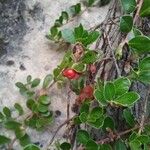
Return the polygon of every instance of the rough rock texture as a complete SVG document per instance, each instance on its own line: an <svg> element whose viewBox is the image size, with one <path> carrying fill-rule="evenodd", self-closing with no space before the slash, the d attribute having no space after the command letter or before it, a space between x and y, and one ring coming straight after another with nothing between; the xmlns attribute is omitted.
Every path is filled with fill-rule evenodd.
<svg viewBox="0 0 150 150"><path fill-rule="evenodd" d="M57 51L55 50L59 47L47 40L45 36L57 17L61 11L66 9L70 6L77 3L79 0L73 0L71 1L65 0L15 0L1 0L0 3L0 112L4 106L12 107L14 103L18 102L25 106L25 99L19 94L18 90L15 86L15 82L20 81L25 81L27 75L31 74L34 78L36 77L43 78L47 74L52 72L52 71L62 59L63 53L61 50ZM65 110L67 102L67 96L65 91L57 90L54 88L51 93L52 97L52 107L53 111L58 110L61 112L61 116L56 118L55 123L55 128L52 124L50 131L46 131L42 133L32 130L28 130L28 133L31 135L32 141L43 147L44 150L48 143L55 130L57 125L61 124L66 118L66 110ZM98 23L102 22L107 14L108 6L103 7L98 7L92 8L84 12L81 17L76 17L74 21L69 24L71 25L77 25L82 22L88 28L93 26ZM58 138L62 136L64 130L62 129L57 136ZM17 142L14 144L16 150L20 149ZM0 128L0 132L2 131ZM65 26L68 27L69 25Z"/></svg>

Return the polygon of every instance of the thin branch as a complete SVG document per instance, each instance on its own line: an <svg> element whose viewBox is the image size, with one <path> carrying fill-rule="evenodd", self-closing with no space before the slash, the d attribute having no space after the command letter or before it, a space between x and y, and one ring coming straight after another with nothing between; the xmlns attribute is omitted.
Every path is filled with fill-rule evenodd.
<svg viewBox="0 0 150 150"><path fill-rule="evenodd" d="M117 72L119 78L121 75L121 73L119 67L117 63L117 61L114 54L114 51L111 45L108 35L106 35L106 36L108 43L109 46L111 50L111 52L114 62Z"/></svg>
<svg viewBox="0 0 150 150"><path fill-rule="evenodd" d="M9 145L8 148L8 150L12 150L13 148L13 146L16 140L17 140L16 136Z"/></svg>
<svg viewBox="0 0 150 150"><path fill-rule="evenodd" d="M55 132L49 143L47 147L47 150L49 150L49 147L53 142L58 132L63 126L67 124L71 121L73 121L71 120L75 117L71 117L73 118L68 119L63 123L59 126L58 127Z"/></svg>

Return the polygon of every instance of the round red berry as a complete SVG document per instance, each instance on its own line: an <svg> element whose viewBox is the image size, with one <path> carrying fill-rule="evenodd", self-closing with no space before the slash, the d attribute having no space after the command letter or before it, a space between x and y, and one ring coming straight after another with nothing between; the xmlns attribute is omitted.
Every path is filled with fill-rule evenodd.
<svg viewBox="0 0 150 150"><path fill-rule="evenodd" d="M69 79L74 79L76 76L77 72L75 70L71 69L65 69L62 74L63 74L63 76L67 77Z"/></svg>

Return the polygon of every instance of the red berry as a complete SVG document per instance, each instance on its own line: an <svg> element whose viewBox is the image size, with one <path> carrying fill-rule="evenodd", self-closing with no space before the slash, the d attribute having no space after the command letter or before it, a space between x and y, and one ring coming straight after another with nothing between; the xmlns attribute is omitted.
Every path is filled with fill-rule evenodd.
<svg viewBox="0 0 150 150"><path fill-rule="evenodd" d="M86 98L90 98L93 97L93 91L94 91L92 86L88 85L82 89L81 93L82 93L86 94Z"/></svg>
<svg viewBox="0 0 150 150"><path fill-rule="evenodd" d="M62 74L63 74L63 76L67 77L69 79L74 79L76 76L77 72L75 70L71 69L65 69Z"/></svg>

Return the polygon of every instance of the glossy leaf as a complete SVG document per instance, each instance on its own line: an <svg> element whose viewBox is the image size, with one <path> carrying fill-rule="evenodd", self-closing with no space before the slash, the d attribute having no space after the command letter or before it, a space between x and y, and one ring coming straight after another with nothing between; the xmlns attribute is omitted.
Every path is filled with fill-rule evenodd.
<svg viewBox="0 0 150 150"><path fill-rule="evenodd" d="M0 136L0 145L2 145L10 142L12 140L7 137L2 135L1 135Z"/></svg>
<svg viewBox="0 0 150 150"><path fill-rule="evenodd" d="M11 116L11 112L9 108L8 107L4 107L3 110L4 115L8 118L12 117Z"/></svg>
<svg viewBox="0 0 150 150"><path fill-rule="evenodd" d="M29 109L32 110L33 106L35 103L36 102L32 99L28 99L26 104Z"/></svg>
<svg viewBox="0 0 150 150"><path fill-rule="evenodd" d="M89 52L86 52L82 58L82 62L86 64L90 64L94 63L97 59L97 55L96 52L92 51L87 51Z"/></svg>
<svg viewBox="0 0 150 150"><path fill-rule="evenodd" d="M15 130L21 127L22 125L22 124L16 121L6 121L4 125L6 126L4 127L11 130Z"/></svg>
<svg viewBox="0 0 150 150"><path fill-rule="evenodd" d="M126 93L114 100L113 102L116 104L129 107L135 103L140 97L140 95L135 92L130 92Z"/></svg>
<svg viewBox="0 0 150 150"><path fill-rule="evenodd" d="M136 1L134 0L121 0L122 5L124 10L126 13L130 13L134 11L136 7Z"/></svg>
<svg viewBox="0 0 150 150"><path fill-rule="evenodd" d="M39 102L44 105L48 105L50 103L50 99L49 96L45 95L43 95L39 97Z"/></svg>
<svg viewBox="0 0 150 150"><path fill-rule="evenodd" d="M66 29L62 30L62 37L65 41L66 42L73 44L74 44L76 40L75 41L75 37L73 31L69 29Z"/></svg>
<svg viewBox="0 0 150 150"><path fill-rule="evenodd" d="M22 115L24 112L22 107L19 103L15 103L14 107L15 107L19 114L20 115Z"/></svg>
<svg viewBox="0 0 150 150"><path fill-rule="evenodd" d="M88 6L92 6L94 4L95 0L88 0Z"/></svg>
<svg viewBox="0 0 150 150"><path fill-rule="evenodd" d="M61 15L63 19L64 20L68 21L69 17L68 13L66 11L62 11Z"/></svg>
<svg viewBox="0 0 150 150"><path fill-rule="evenodd" d="M128 15L124 15L126 16L122 16L120 20L120 29L122 32L126 32L127 33L131 31L133 24L133 20L132 16Z"/></svg>
<svg viewBox="0 0 150 150"><path fill-rule="evenodd" d="M82 24L79 25L79 26L74 29L74 33L76 40L77 42L78 40L78 39L82 38L84 29L83 28Z"/></svg>
<svg viewBox="0 0 150 150"><path fill-rule="evenodd" d="M47 105L39 104L37 108L39 112L44 113L48 111L48 106Z"/></svg>
<svg viewBox="0 0 150 150"><path fill-rule="evenodd" d="M125 77L123 77L116 79L114 82L115 89L116 95L116 96L120 96L128 91L130 86L131 86L131 83L129 79Z"/></svg>
<svg viewBox="0 0 150 150"><path fill-rule="evenodd" d="M86 150L99 150L99 146L98 145L95 141L91 140L89 140L86 145L85 148L86 146Z"/></svg>
<svg viewBox="0 0 150 150"><path fill-rule="evenodd" d="M84 130L79 130L77 133L77 134L76 138L78 142L84 145L87 145L85 144L89 141L90 137L88 132Z"/></svg>
<svg viewBox="0 0 150 150"><path fill-rule="evenodd" d="M149 85L150 81L150 70L142 70L144 71L140 71L138 74L138 80L139 80L144 83L148 83Z"/></svg>
<svg viewBox="0 0 150 150"><path fill-rule="evenodd" d="M19 141L21 146L25 146L31 143L29 136L26 134L24 136L19 139Z"/></svg>
<svg viewBox="0 0 150 150"><path fill-rule="evenodd" d="M132 39L128 42L129 46L135 50L135 52L140 53L138 54L146 53L150 52L150 38L149 38L145 36L138 36Z"/></svg>
<svg viewBox="0 0 150 150"><path fill-rule="evenodd" d="M85 71L86 69L86 65L82 63L74 63L72 67L75 71L81 73Z"/></svg>
<svg viewBox="0 0 150 150"><path fill-rule="evenodd" d="M135 125L135 122L133 114L131 114L131 110L127 108L128 109L124 109L123 114L124 117L127 123L132 127L136 126Z"/></svg>
<svg viewBox="0 0 150 150"><path fill-rule="evenodd" d="M150 15L150 1L148 0L144 0L140 11L140 16L143 17L149 17Z"/></svg>
<svg viewBox="0 0 150 150"><path fill-rule="evenodd" d="M101 146L100 144L100 149L98 150L112 150L111 146L108 144L102 144ZM119 150L119 149L118 148L118 150Z"/></svg>
<svg viewBox="0 0 150 150"><path fill-rule="evenodd" d="M41 149L37 146L33 144L28 144L30 145L25 146L23 150L39 150Z"/></svg>
<svg viewBox="0 0 150 150"><path fill-rule="evenodd" d="M107 127L108 128L112 130L116 129L115 128L115 123L111 117L106 117L104 121L102 129L105 131L107 131Z"/></svg>
<svg viewBox="0 0 150 150"><path fill-rule="evenodd" d="M27 77L27 83L30 83L32 79L32 77L33 76L29 75Z"/></svg>
<svg viewBox="0 0 150 150"><path fill-rule="evenodd" d="M140 61L139 65L139 69L142 70L150 70L150 57L148 57L144 58L144 59Z"/></svg>
<svg viewBox="0 0 150 150"><path fill-rule="evenodd" d="M71 147L70 143L65 142L60 145L61 150L70 150L71 148Z"/></svg>
<svg viewBox="0 0 150 150"><path fill-rule="evenodd" d="M88 114L84 112L82 112L79 117L79 119L80 119L82 123L87 121Z"/></svg>
<svg viewBox="0 0 150 150"><path fill-rule="evenodd" d="M119 140L115 142L114 146L114 150L127 150L127 148L125 144L122 140Z"/></svg>
<svg viewBox="0 0 150 150"><path fill-rule="evenodd" d="M137 140L134 140L129 143L131 150L140 150L141 143Z"/></svg>
<svg viewBox="0 0 150 150"><path fill-rule="evenodd" d="M90 115L90 118L96 119L100 118L103 114L103 109L100 107L96 107L92 109L89 115Z"/></svg>
<svg viewBox="0 0 150 150"><path fill-rule="evenodd" d="M107 105L107 103L104 97L104 96L103 92L104 94L103 89L98 90L97 88L94 92L94 96L97 101L103 106Z"/></svg>
<svg viewBox="0 0 150 150"><path fill-rule="evenodd" d="M24 137L26 133L24 128L17 128L15 131L16 138L19 139L23 137L23 135Z"/></svg>
<svg viewBox="0 0 150 150"><path fill-rule="evenodd" d="M33 80L31 86L32 88L36 87L40 84L40 80L41 79L37 78Z"/></svg>
<svg viewBox="0 0 150 150"><path fill-rule="evenodd" d="M54 37L58 34L58 31L57 27L53 26L52 28L51 26L50 33L51 31L51 36Z"/></svg>
<svg viewBox="0 0 150 150"><path fill-rule="evenodd" d="M48 88L48 87L52 81L53 79L53 75L52 74L48 74L44 79L43 84L43 88Z"/></svg>
<svg viewBox="0 0 150 150"><path fill-rule="evenodd" d="M105 99L109 101L114 99L115 95L115 87L113 83L111 82L107 82L104 87L104 95Z"/></svg>

